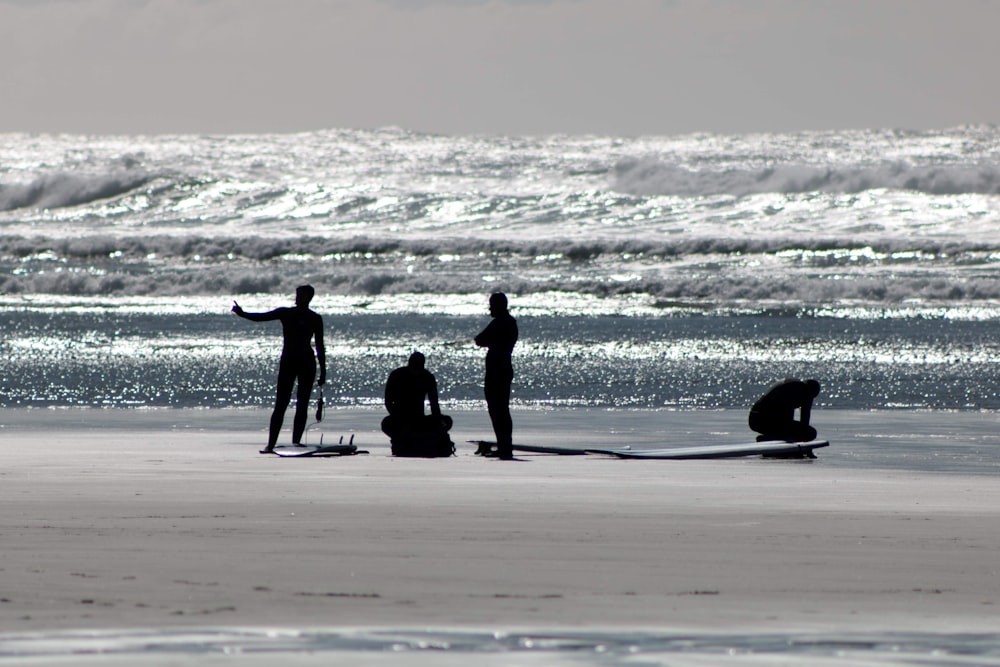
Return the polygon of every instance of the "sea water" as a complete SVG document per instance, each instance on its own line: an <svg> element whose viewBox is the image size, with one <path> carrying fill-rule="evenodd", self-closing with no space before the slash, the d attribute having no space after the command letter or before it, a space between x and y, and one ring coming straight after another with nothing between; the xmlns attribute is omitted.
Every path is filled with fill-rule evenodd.
<svg viewBox="0 0 1000 667"><path fill-rule="evenodd" d="M385 377L415 349L425 353L446 405L481 404L482 353L471 340L488 322L487 295L506 291L522 334L515 353L514 403L518 409L565 407L624 409L745 409L773 382L789 377L818 378L824 386L816 408L997 411L1000 310L1000 129L980 125L932 132L866 131L726 136L702 134L673 137L450 137L391 129L234 136L140 136L0 135L0 407L237 407L269 405L281 334L278 324L252 324L229 313L234 300L253 312L291 304L295 287L308 282L318 290L313 306L325 319L329 379L325 400L333 406L381 405Z"/></svg>
<svg viewBox="0 0 1000 667"><path fill-rule="evenodd" d="M933 665L939 667L1000 665L1000 636L993 634L959 633L833 633L769 634L542 631L491 632L463 630L436 631L395 629L313 630L228 628L151 631L109 631L0 634L0 663L95 665L122 664L164 665L272 665L279 659L282 664L307 666L336 664L442 666L477 664L489 667L517 665L596 667L647 667L654 665L680 667L712 665L861 665L882 666Z"/></svg>
<svg viewBox="0 0 1000 667"><path fill-rule="evenodd" d="M997 366L1000 319L1000 131L994 127L964 127L930 132L883 130L730 136L702 134L673 137L448 137L397 130L338 130L286 135L120 137L5 134L0 143L0 408L265 408L270 404L281 330L275 324L252 324L229 313L234 298L250 311L290 304L296 285L311 283L318 291L313 306L325 318L329 373L326 401L343 410L379 406L386 375L417 348L426 354L447 408L481 407L482 352L470 340L488 321L486 302L491 291L506 291L523 335L515 351L515 411L543 413L550 408L604 410L624 421L635 411L683 414L690 424L726 431L726 416L741 414L768 385L785 377L815 377L823 383L813 420L839 414L828 429L857 466L886 463L856 443L913 434L903 445L938 443L911 453L922 470L997 469L991 417L1000 407ZM319 661L352 655L373 665L475 660L484 664L744 664L999 664L997 635L913 634L748 635L608 633L366 632L207 629L186 631L50 633L0 636L0 660L189 662L233 659ZM966 415L957 424L982 415L969 436L928 432L929 415ZM857 415L879 410L879 427Z"/></svg>

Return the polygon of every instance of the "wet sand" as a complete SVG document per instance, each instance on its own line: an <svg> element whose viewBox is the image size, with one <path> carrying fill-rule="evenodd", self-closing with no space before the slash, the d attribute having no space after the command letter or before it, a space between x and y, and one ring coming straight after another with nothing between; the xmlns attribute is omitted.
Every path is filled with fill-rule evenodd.
<svg viewBox="0 0 1000 667"><path fill-rule="evenodd" d="M327 443L341 425L365 423L356 441L372 453L344 458L290 459L260 455L265 411L59 411L3 411L0 433L0 524L3 536L0 596L0 627L6 633L86 629L229 627L307 628L311 627L644 629L701 632L891 631L994 632L1000 625L1000 485L995 476L927 473L829 466L819 461L624 461L601 457L522 455L514 463L480 459L464 440L490 434L483 414L455 414L458 457L442 460L393 459L378 428L377 412L332 411L324 425ZM613 432L653 433L665 416L558 412L516 416L519 441L605 443ZM677 414L678 432L699 430L701 420ZM734 439L724 433L729 415L709 416L719 437ZM913 416L936 424L940 416Z"/></svg>

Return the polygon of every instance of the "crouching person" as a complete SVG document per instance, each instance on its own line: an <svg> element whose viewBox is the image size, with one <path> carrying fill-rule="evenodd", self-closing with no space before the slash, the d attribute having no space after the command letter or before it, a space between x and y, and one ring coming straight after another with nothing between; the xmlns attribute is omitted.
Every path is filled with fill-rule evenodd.
<svg viewBox="0 0 1000 667"><path fill-rule="evenodd" d="M817 430L809 424L813 402L820 392L820 383L814 379L803 381L796 379L789 379L772 386L753 406L749 415L749 425L752 430L760 434L756 441L779 440L795 442L811 441L817 437ZM795 419L795 410L799 410L799 420Z"/></svg>
<svg viewBox="0 0 1000 667"><path fill-rule="evenodd" d="M390 414L382 420L381 429L390 439L393 456L422 457L442 457L454 455L455 447L448 434L454 422L450 416L440 414L436 377L425 368L425 356L419 352L414 352L409 358L407 365L393 370L388 377L385 389L385 406ZM424 414L425 400L429 403L431 415Z"/></svg>

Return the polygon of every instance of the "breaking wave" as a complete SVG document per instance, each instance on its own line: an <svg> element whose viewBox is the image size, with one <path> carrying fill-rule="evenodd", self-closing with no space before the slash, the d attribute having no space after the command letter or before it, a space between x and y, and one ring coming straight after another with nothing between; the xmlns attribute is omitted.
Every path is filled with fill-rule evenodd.
<svg viewBox="0 0 1000 667"><path fill-rule="evenodd" d="M979 127L920 133L862 131L744 136L511 138L435 136L404 131L333 131L298 134L207 137L0 137L0 290L13 294L112 295L126 296L282 292L307 279L328 294L467 294L501 288L521 294L639 295L662 300L819 302L844 299L884 304L919 299L965 304L1000 298L1000 164L1000 131Z"/></svg>
<svg viewBox="0 0 1000 667"><path fill-rule="evenodd" d="M54 173L41 175L29 183L0 185L0 211L10 211L23 208L55 209L81 205L120 196L141 187L152 179L148 174L123 170L100 174Z"/></svg>
<svg viewBox="0 0 1000 667"><path fill-rule="evenodd" d="M898 303L908 300L970 302L1000 299L1000 250L987 243L895 238L871 243L853 243L846 239L732 238L590 240L573 243L562 239L393 239L373 238L142 236L97 235L62 239L0 237L0 290L9 294L120 295L196 295L289 292L306 280L326 294L467 294L500 288L519 294L562 292L602 297L638 294L661 300L696 300L709 303L782 301L786 303L811 304L855 300L870 303Z"/></svg>
<svg viewBox="0 0 1000 667"><path fill-rule="evenodd" d="M1000 169L993 165L970 166L964 165L921 166L898 162L869 166L821 166L802 164L789 164L750 169L698 170L672 164L657 158L624 159L614 166L613 189L630 194L646 196L664 195L688 197L726 194L736 196L770 193L794 194L816 192L849 194L878 189L905 190L935 195L980 194L1000 194Z"/></svg>
<svg viewBox="0 0 1000 667"><path fill-rule="evenodd" d="M528 259L553 256L576 262L608 257L617 259L641 257L664 260L700 255L722 255L771 254L797 251L847 257L847 253L863 249L865 255L874 257L907 254L953 258L970 253L1000 253L1000 246L985 239L889 238L854 240L837 237L792 238L775 235L746 238L689 237L672 240L632 238L571 241L563 238L427 238L341 237L201 236L95 234L82 237L34 237L0 236L0 258L27 260L57 257L87 259L128 256L138 258L217 259L237 257L260 261L293 258L304 260L335 256L363 256L375 262L379 256L405 255L433 257L455 255L490 256L501 262L504 256L518 256Z"/></svg>

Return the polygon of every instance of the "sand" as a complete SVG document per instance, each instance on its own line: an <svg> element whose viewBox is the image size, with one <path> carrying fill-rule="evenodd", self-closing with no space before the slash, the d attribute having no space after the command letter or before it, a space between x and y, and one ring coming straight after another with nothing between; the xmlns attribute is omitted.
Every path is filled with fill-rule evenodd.
<svg viewBox="0 0 1000 667"><path fill-rule="evenodd" d="M368 424L357 433L370 455L324 459L288 459L259 455L266 413L259 411L32 411L5 411L0 431L1 633L84 629L231 627L305 628L309 627L646 629L697 632L787 632L832 631L995 632L1000 623L1000 484L995 477L844 468L806 462L752 460L649 462L524 454L511 463L473 457L473 446L460 441L459 456L441 461L390 458L374 412L333 411L325 423L329 435L345 424ZM562 412L517 416L519 438L601 443L612 429L641 429L664 417ZM455 441L490 434L482 414L456 415ZM690 430L698 429L692 418L675 417Z"/></svg>

